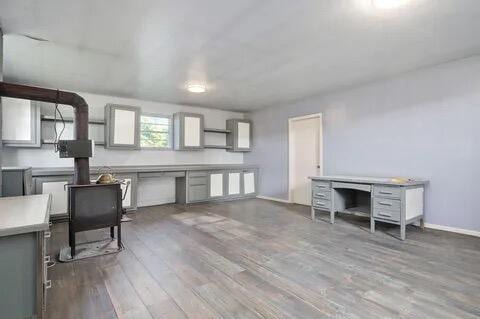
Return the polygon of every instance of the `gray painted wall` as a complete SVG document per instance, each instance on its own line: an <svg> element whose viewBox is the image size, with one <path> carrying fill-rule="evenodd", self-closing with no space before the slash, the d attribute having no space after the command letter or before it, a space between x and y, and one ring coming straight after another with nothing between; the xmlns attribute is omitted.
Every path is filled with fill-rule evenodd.
<svg viewBox="0 0 480 319"><path fill-rule="evenodd" d="M0 81L4 80L3 79L3 33L1 27L0 29ZM0 100L0 168L2 167L2 117L2 111L1 98ZM1 168L0 171L0 198L2 195L2 175Z"/></svg>
<svg viewBox="0 0 480 319"><path fill-rule="evenodd" d="M375 83L308 99L287 105L270 107L250 114L254 124L254 151L245 155L245 163L260 165L260 195L288 199L288 118L322 112L324 117L324 174L335 174L386 176L409 176L429 179L431 183L426 189L426 219L427 223L480 231L480 212L478 201L480 194L480 56L418 71Z"/></svg>

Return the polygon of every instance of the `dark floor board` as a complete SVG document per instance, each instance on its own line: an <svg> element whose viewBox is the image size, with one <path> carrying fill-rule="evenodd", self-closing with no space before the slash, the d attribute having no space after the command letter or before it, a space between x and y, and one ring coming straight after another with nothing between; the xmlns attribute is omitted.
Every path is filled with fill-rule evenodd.
<svg viewBox="0 0 480 319"><path fill-rule="evenodd" d="M308 207L277 203L256 199L238 201L192 205L171 205L143 208L132 214L134 222L123 224L123 235L125 250L118 254L57 265L49 270L54 287L49 291L47 318L173 318L406 318L480 318L480 238L410 227L405 243L396 239L398 228L380 223L375 235L368 232L369 220L355 217L340 217L335 225L320 221L310 221ZM52 228L52 239L48 249L55 255L67 242L67 224L58 224ZM80 233L77 237L78 242L96 240L109 236L108 230Z"/></svg>

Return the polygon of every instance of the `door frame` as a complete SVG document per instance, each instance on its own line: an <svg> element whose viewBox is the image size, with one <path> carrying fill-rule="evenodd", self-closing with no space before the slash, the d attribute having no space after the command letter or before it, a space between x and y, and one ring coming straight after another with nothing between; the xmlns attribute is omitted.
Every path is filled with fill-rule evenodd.
<svg viewBox="0 0 480 319"><path fill-rule="evenodd" d="M320 176L323 176L324 172L323 167L323 160L324 156L323 147L323 113L315 113L311 114L297 117L293 117L288 119L288 201L293 203L293 174L294 170L293 167L293 163L294 155L292 151L293 147L292 148L293 126L293 122L307 119L318 118L319 122L319 158L320 172Z"/></svg>

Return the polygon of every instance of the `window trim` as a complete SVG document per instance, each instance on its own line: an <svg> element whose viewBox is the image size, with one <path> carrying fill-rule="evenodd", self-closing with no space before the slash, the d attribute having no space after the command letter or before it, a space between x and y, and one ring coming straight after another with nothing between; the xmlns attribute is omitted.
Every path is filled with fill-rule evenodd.
<svg viewBox="0 0 480 319"><path fill-rule="evenodd" d="M169 115L158 113L142 112L140 115L140 128L139 132L140 136L139 141L141 151L142 150L173 150L173 115ZM169 132L168 140L169 142L169 147L141 146L142 139L141 135L142 131L141 126L142 123L141 118L142 116L153 117L157 117L168 118L169 120L169 127L168 125Z"/></svg>

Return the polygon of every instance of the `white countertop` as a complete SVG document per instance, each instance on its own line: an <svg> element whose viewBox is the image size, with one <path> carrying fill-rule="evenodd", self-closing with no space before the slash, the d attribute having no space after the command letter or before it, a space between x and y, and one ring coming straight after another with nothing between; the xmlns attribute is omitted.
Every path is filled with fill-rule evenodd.
<svg viewBox="0 0 480 319"><path fill-rule="evenodd" d="M50 194L42 194L40 195L6 197L0 198L0 237L39 231L48 230L49 226Z"/></svg>
<svg viewBox="0 0 480 319"><path fill-rule="evenodd" d="M428 181L421 179L409 179L405 182L397 182L392 180L393 177L378 177L356 176L349 176L338 175L334 176L310 176L309 178L313 180L335 181L340 182L350 182L355 183L374 184L391 185L402 186L412 186L423 185L428 183Z"/></svg>

